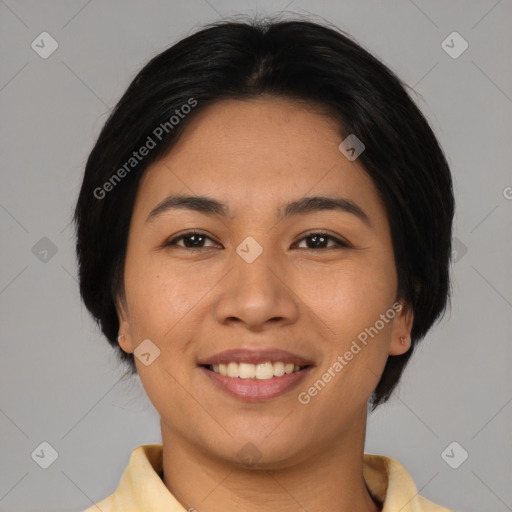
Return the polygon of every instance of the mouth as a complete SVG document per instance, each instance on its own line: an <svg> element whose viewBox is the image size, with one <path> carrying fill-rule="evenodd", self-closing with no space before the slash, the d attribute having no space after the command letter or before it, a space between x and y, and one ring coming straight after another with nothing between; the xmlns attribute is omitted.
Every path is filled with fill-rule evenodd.
<svg viewBox="0 0 512 512"><path fill-rule="evenodd" d="M312 362L293 354L280 350L261 350L257 351L241 350L231 350L216 355L199 362L198 366L206 377L215 384L216 388L233 397L246 401L265 401L282 395L298 385L315 366Z"/></svg>
<svg viewBox="0 0 512 512"><path fill-rule="evenodd" d="M309 367L309 365L296 365L293 363L285 363L281 361L273 362L269 361L257 364L247 363L240 363L232 361L226 364L224 363L209 365L201 365L206 369L220 375L233 378L246 379L267 380L298 372Z"/></svg>

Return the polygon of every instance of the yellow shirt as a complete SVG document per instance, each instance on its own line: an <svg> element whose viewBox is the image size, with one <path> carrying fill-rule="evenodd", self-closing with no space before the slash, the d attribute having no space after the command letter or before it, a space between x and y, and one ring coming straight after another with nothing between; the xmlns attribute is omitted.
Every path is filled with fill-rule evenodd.
<svg viewBox="0 0 512 512"><path fill-rule="evenodd" d="M85 512L152 512L187 512L166 487L161 479L163 444L141 445L132 452L129 463L122 476L117 489L113 494L89 508ZM373 496L383 504L382 512L452 512L447 509L439 506L420 496L412 479L403 466L395 460L386 456L364 454L363 475L368 488Z"/></svg>

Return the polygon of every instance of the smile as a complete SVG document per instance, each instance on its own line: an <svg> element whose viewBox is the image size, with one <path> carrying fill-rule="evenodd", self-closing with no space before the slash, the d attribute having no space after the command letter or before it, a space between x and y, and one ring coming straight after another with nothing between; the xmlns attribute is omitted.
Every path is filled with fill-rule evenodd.
<svg viewBox="0 0 512 512"><path fill-rule="evenodd" d="M248 379L267 380L298 372L306 367L293 364L294 363L286 363L278 361L273 363L270 361L258 364L231 362L224 364L205 365L207 369L223 376L242 379Z"/></svg>
<svg viewBox="0 0 512 512"><path fill-rule="evenodd" d="M198 367L202 372L214 385L213 389L217 389L223 393L242 401L251 402L256 402L267 401L285 394L298 386L301 381L305 378L313 368L312 366L303 367L290 373L285 373L280 376L273 376L261 379L252 378L231 377L211 370L204 366Z"/></svg>

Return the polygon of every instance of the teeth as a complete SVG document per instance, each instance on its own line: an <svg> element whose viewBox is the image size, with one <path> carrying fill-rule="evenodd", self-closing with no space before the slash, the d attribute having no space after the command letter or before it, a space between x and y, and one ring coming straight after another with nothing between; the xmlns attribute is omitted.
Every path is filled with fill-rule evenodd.
<svg viewBox="0 0 512 512"><path fill-rule="evenodd" d="M239 365L235 362L230 362L227 366L227 376L232 377L238 377L239 367Z"/></svg>
<svg viewBox="0 0 512 512"><path fill-rule="evenodd" d="M256 369L255 365L251 364L244 363L240 363L239 365L237 377L244 378L242 379L255 378L256 376Z"/></svg>
<svg viewBox="0 0 512 512"><path fill-rule="evenodd" d="M274 375L277 376L281 376L285 374L285 367L284 363L280 362L277 362L273 364L274 370Z"/></svg>
<svg viewBox="0 0 512 512"><path fill-rule="evenodd" d="M299 371L302 367L290 363L276 362L274 363L268 362L257 364L230 362L227 364L212 365L211 368L216 373L234 378L249 379L267 380L274 377L279 377L285 374L290 374Z"/></svg>
<svg viewBox="0 0 512 512"><path fill-rule="evenodd" d="M271 378L274 376L273 371L273 364L269 362L265 363L257 364L256 369L256 378L260 380L266 380Z"/></svg>

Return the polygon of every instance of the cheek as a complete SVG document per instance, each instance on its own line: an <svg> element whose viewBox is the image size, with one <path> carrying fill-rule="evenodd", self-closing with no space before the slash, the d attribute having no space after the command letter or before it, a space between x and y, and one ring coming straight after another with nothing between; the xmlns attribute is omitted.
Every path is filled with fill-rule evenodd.
<svg viewBox="0 0 512 512"><path fill-rule="evenodd" d="M396 294L396 275L394 265L391 258L381 258L346 261L337 270L331 268L323 272L303 272L300 280L301 296L308 305L324 322L330 329L330 334L343 340L357 336L361 331L375 323L393 304Z"/></svg>
<svg viewBox="0 0 512 512"><path fill-rule="evenodd" d="M165 338L176 323L185 316L197 303L204 292L194 272L186 271L179 271L154 259L142 256L137 260L145 264L131 264L138 259L136 254L131 260L127 262L125 276L126 293L130 311L132 327L144 336L159 339Z"/></svg>
<svg viewBox="0 0 512 512"><path fill-rule="evenodd" d="M200 425L205 422L201 412L201 407L194 407L195 403L187 389L187 369L183 368L174 357L169 357L168 347L164 347L161 355L148 367L137 361L137 369L140 380L148 398L159 415L168 426L174 426L183 430L190 429L192 425Z"/></svg>

